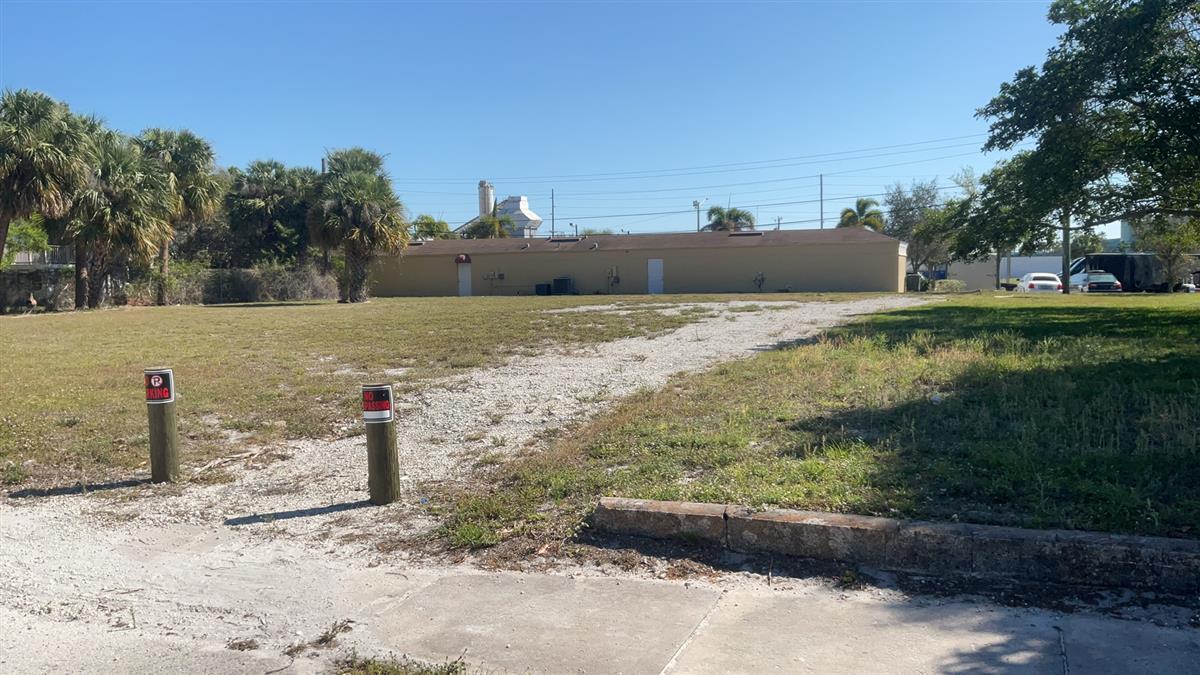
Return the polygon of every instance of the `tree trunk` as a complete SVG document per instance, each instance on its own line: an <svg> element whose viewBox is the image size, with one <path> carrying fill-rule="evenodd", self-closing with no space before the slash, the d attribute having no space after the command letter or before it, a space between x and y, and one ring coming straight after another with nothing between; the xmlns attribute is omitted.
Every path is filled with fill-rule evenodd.
<svg viewBox="0 0 1200 675"><path fill-rule="evenodd" d="M106 281L108 276L109 264L107 253L96 251L89 261L90 277L87 295L87 304L89 309L97 309L102 304Z"/></svg>
<svg viewBox="0 0 1200 675"><path fill-rule="evenodd" d="M170 237L163 240L160 250L159 278L157 282L155 294L155 304L159 306L167 305L167 282L169 270L170 250Z"/></svg>
<svg viewBox="0 0 1200 675"><path fill-rule="evenodd" d="M1062 263L1063 275L1061 280L1063 285L1063 294L1070 294L1071 239L1070 220L1070 209L1064 208L1060 214L1060 224L1062 228L1063 259Z"/></svg>
<svg viewBox="0 0 1200 675"><path fill-rule="evenodd" d="M77 236L74 241L75 255L75 287L74 291L75 299L75 309L80 310L86 307L89 288L89 268L86 242Z"/></svg>
<svg viewBox="0 0 1200 675"><path fill-rule="evenodd" d="M0 260L2 260L4 255L7 237L10 225L10 219L4 217L0 217Z"/></svg>
<svg viewBox="0 0 1200 675"><path fill-rule="evenodd" d="M330 254L330 248L327 246L322 246L322 257L321 272L324 274L328 274L332 271L332 266Z"/></svg>
<svg viewBox="0 0 1200 675"><path fill-rule="evenodd" d="M345 287L344 298L346 302L354 303L366 301L369 297L367 287L370 252L361 250L355 245L348 243L345 246Z"/></svg>
<svg viewBox="0 0 1200 675"><path fill-rule="evenodd" d="M995 253L996 263L995 286L995 290L999 290L1002 288L1001 275L1001 270L1002 256L997 248Z"/></svg>

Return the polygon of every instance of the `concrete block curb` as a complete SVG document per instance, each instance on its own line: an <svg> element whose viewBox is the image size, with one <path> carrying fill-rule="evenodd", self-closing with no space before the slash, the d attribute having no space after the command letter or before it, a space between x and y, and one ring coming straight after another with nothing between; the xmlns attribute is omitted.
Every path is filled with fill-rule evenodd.
<svg viewBox="0 0 1200 675"><path fill-rule="evenodd" d="M593 514L593 524L596 528L610 533L642 536L659 539L674 539L686 541L701 541L712 544L726 545L725 505L614 498L602 498L601 505Z"/></svg>
<svg viewBox="0 0 1200 675"><path fill-rule="evenodd" d="M740 552L768 552L918 573L964 575L986 578L1152 589L1177 593L1200 592L1200 540L1118 535L1066 530L1041 530L955 523L940 523L784 509L757 511L730 505L672 502L602 497L591 521L596 529L610 533L716 544Z"/></svg>

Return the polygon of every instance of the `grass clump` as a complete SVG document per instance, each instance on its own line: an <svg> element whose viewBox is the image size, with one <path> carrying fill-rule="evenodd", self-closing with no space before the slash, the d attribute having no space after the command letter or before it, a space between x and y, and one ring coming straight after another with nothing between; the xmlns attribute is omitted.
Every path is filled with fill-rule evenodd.
<svg viewBox="0 0 1200 675"><path fill-rule="evenodd" d="M334 670L335 675L465 675L468 671L461 659L439 664L433 664L416 660L403 656L398 659L393 657L379 658L363 658L353 653L335 662Z"/></svg>
<svg viewBox="0 0 1200 675"><path fill-rule="evenodd" d="M518 459L495 470L493 490L459 498L445 531L455 545L484 546L516 536L561 537L578 527L598 496L764 505L877 515L1188 537L1200 536L1200 343L1194 335L1199 308L1191 296L1018 298L966 295L951 301L881 314L831 332L818 341L722 365L706 373L678 379L662 391L634 396L578 433L560 439L548 451Z"/></svg>

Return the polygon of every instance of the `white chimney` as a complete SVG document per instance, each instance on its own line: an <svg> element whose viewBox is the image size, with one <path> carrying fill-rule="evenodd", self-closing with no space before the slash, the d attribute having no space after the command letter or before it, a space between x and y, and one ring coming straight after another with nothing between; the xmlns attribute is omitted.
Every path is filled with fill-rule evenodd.
<svg viewBox="0 0 1200 675"><path fill-rule="evenodd" d="M478 185L479 205L479 216L485 216L491 214L495 203L494 198L494 190L492 184L485 180L481 180Z"/></svg>

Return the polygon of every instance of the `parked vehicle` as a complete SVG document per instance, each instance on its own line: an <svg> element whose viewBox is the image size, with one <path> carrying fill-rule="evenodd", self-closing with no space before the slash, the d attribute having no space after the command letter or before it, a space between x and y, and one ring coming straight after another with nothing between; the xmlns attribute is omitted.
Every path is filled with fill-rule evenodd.
<svg viewBox="0 0 1200 675"><path fill-rule="evenodd" d="M1121 292L1123 287L1120 281L1111 273L1101 270L1088 270L1072 276L1070 281L1072 290L1083 292Z"/></svg>
<svg viewBox="0 0 1200 675"><path fill-rule="evenodd" d="M1050 292L1057 293L1063 291L1063 284L1057 275L1050 273L1035 272L1033 273L1028 273L1022 277L1015 290L1018 292L1030 293L1043 292Z"/></svg>

